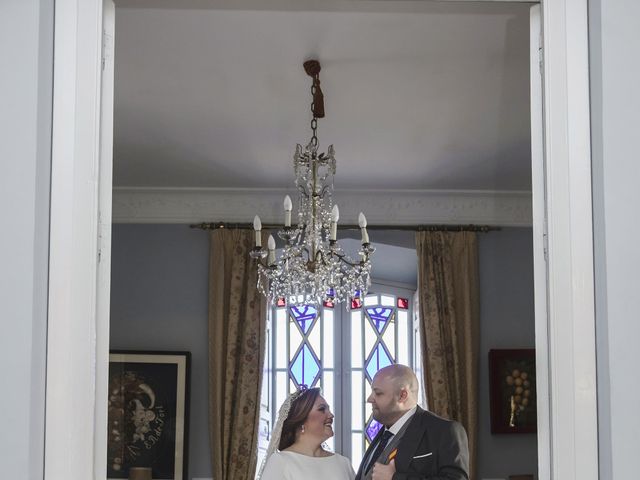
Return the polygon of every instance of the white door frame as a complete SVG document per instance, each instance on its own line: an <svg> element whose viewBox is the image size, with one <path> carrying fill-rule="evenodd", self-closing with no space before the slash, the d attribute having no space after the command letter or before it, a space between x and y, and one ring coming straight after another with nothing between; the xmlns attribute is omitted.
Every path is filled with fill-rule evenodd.
<svg viewBox="0 0 640 480"><path fill-rule="evenodd" d="M111 182L111 152L106 148L101 151L101 136L112 112L101 109L102 91L103 16L106 22L112 0L57 0L55 10L54 84L50 256L45 455L45 480L103 479L106 435L106 396L108 364L108 262L99 262L99 256L110 258L109 230L111 215L105 184ZM549 395L548 408L541 411L539 443L540 479L585 480L598 479L597 422L591 183L587 0L542 0L543 48L543 118L545 162L539 178L534 175L533 194L539 198L541 184L546 188L546 205L534 215L535 244L547 250L546 277L543 281L545 262L536 261L536 335L539 389ZM543 299L549 315L539 314Z"/></svg>
<svg viewBox="0 0 640 480"><path fill-rule="evenodd" d="M594 271L590 135L588 20L588 0L542 0L543 30L543 117L545 163L544 170L546 201L547 259L547 299L548 319L546 325L536 325L546 329L546 352L537 352L546 356L548 371L549 413L549 450L552 479L597 479L599 470L598 451Z"/></svg>
<svg viewBox="0 0 640 480"><path fill-rule="evenodd" d="M537 319L548 319L546 245L546 209L544 151L542 73L542 53L543 49L541 7L539 3L530 8L530 77L532 192L532 211L533 243L535 310L536 325L535 332L536 357L537 405L538 427L537 437L538 441L538 478L550 478L551 472L549 376L548 348L542 348L548 344L548 324Z"/></svg>
<svg viewBox="0 0 640 480"><path fill-rule="evenodd" d="M103 30L113 27L114 3L110 0L56 0L54 18L54 68L49 277L47 360L44 479L83 479L100 478L106 463L107 374L108 370L109 329L111 195L113 83L113 61L103 43ZM103 65L103 51L107 54Z"/></svg>

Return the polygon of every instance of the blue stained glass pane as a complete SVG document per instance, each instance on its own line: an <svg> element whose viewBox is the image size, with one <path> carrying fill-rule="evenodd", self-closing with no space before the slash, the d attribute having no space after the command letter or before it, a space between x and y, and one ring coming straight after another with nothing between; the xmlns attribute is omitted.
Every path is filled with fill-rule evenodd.
<svg viewBox="0 0 640 480"><path fill-rule="evenodd" d="M371 419L371 420L367 426L366 430L366 434L368 438L369 442L372 442L376 436L383 427L381 423L380 423L374 419Z"/></svg>
<svg viewBox="0 0 640 480"><path fill-rule="evenodd" d="M305 385L312 386L320 370L320 367L309 346L305 343L292 362L290 368L292 376L298 385Z"/></svg>
<svg viewBox="0 0 640 480"><path fill-rule="evenodd" d="M392 364L393 362L386 350L382 344L378 343L371 356L366 366L366 370L370 378L373 379L374 376L380 369Z"/></svg>
<svg viewBox="0 0 640 480"><path fill-rule="evenodd" d="M371 307L366 309L378 332L382 332L393 311L393 308L381 307Z"/></svg>
<svg viewBox="0 0 640 480"><path fill-rule="evenodd" d="M314 320L317 314L316 308L312 306L306 306L298 308L299 307L291 306L291 312L304 334L306 335Z"/></svg>

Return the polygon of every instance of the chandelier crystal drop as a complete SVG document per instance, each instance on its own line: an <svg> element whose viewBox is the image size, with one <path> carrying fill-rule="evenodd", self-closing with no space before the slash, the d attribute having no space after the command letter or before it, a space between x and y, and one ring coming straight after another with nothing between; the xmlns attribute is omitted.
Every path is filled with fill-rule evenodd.
<svg viewBox="0 0 640 480"><path fill-rule="evenodd" d="M323 97L319 80L320 64L313 59L304 63L305 72L313 79L311 90L313 100L311 107L313 118L311 122L312 138L304 148L298 143L294 156L295 184L299 192L297 226L292 226L293 203L288 195L284 199L285 226L276 233L285 242L280 257L276 259L276 246L274 238L270 235L266 251L262 246L261 236L262 224L257 214L254 220L256 244L250 255L258 263L258 288L274 305L283 298L287 304L296 306L311 305L318 307L324 303L345 303L349 309L353 297L364 298L370 285L371 255L375 250L369 243L366 218L363 213L359 214L358 224L363 235L358 260L351 259L342 249L336 240L339 209L332 199L333 183L336 167L333 145L329 146L326 153L318 153L317 119L324 117Z"/></svg>

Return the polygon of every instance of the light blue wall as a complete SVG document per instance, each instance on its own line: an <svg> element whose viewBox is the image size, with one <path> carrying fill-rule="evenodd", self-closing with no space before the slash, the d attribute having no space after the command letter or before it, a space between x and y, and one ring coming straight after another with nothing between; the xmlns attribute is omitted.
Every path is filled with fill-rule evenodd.
<svg viewBox="0 0 640 480"><path fill-rule="evenodd" d="M1 223L0 246L0 326L0 366L2 427L0 431L0 461L2 478L41 479L43 474L47 291L50 161L52 100L53 1L21 0L3 0L0 4L0 58L3 64L0 79L0 219Z"/></svg>
<svg viewBox="0 0 640 480"><path fill-rule="evenodd" d="M640 251L638 244L640 229L637 213L640 202L640 157L638 153L638 135L640 131L640 62L640 2L633 0L593 0L589 2L592 148L594 209L594 228L598 388L600 475L602 479L623 479L638 478L637 441L640 430L638 367L638 340L640 336L640 301L638 276L640 271Z"/></svg>
<svg viewBox="0 0 640 480"><path fill-rule="evenodd" d="M182 225L113 225L111 328L111 347L120 349L187 350L192 352L192 378L189 477L210 477L207 398L207 322L208 234ZM535 435L508 435L492 436L489 431L488 404L487 352L489 348L533 347L534 337L532 247L530 229L507 229L479 235L481 318L480 438L480 478L506 478L507 474L535 472L537 463ZM377 245L379 258L378 279L415 283L415 249L410 247L413 243L413 233L387 235L376 231L379 240L396 242L402 246ZM401 271L394 272L394 265Z"/></svg>
<svg viewBox="0 0 640 480"><path fill-rule="evenodd" d="M505 479L514 474L537 473L537 436L533 434L504 434L492 435L490 431L490 420L488 356L489 349L522 348L535 348L535 333L532 230L528 228L517 229L506 229L479 235L480 313L481 322L480 341L479 407L478 478Z"/></svg>
<svg viewBox="0 0 640 480"><path fill-rule="evenodd" d="M114 225L112 240L111 331L111 349L158 350L191 351L191 380L189 446L189 477L211 477L210 454L208 427L208 263L209 256L208 234L200 230L192 230L183 225Z"/></svg>

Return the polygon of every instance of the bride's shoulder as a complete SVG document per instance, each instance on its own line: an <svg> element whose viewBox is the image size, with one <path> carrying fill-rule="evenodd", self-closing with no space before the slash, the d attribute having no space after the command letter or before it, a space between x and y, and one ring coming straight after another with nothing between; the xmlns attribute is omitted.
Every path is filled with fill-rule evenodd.
<svg viewBox="0 0 640 480"><path fill-rule="evenodd" d="M266 461L261 475L260 476L260 480L280 480L283 478L283 474L287 466L286 458L281 453L276 451L269 456Z"/></svg>
<svg viewBox="0 0 640 480"><path fill-rule="evenodd" d="M353 472L353 466L351 460L347 457L337 454L337 455L342 463L343 463L345 467L348 471Z"/></svg>
<svg viewBox="0 0 640 480"><path fill-rule="evenodd" d="M341 455L337 453L336 452L335 456L339 461L346 464L351 465L351 460L347 457Z"/></svg>
<svg viewBox="0 0 640 480"><path fill-rule="evenodd" d="M277 451L271 454L266 461L265 466L265 471L272 470L272 469L281 467L286 462L286 458L281 452Z"/></svg>

